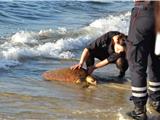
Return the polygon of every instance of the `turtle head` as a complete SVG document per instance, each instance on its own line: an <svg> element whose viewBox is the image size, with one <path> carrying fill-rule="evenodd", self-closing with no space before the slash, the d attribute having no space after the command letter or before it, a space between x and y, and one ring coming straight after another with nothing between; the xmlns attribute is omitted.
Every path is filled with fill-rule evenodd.
<svg viewBox="0 0 160 120"><path fill-rule="evenodd" d="M81 84L83 88L87 88L91 86L96 86L97 82L96 79L89 75L84 78L81 78L76 80L76 84Z"/></svg>
<svg viewBox="0 0 160 120"><path fill-rule="evenodd" d="M82 81L82 87L85 88L90 88L94 86L95 87L97 83L96 78L95 80L92 76L88 75L85 79L83 83Z"/></svg>
<svg viewBox="0 0 160 120"><path fill-rule="evenodd" d="M96 79L89 75L88 75L85 80L87 84L88 83L89 85L93 85L96 86L97 82Z"/></svg>

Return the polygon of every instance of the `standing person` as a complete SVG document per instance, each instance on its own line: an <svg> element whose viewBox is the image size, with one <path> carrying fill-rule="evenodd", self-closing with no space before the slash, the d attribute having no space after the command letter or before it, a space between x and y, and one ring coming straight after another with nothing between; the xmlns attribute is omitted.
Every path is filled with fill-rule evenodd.
<svg viewBox="0 0 160 120"><path fill-rule="evenodd" d="M98 38L86 47L83 51L80 59L79 64L77 64L71 67L71 69L78 69L84 66L83 65L86 61L87 71L88 69L88 74L90 74L96 69L104 66L110 63L115 63L120 70L119 78L123 78L127 69L128 69L128 63L125 57L125 48L126 48L125 44L126 36L123 34L117 31L110 31ZM94 58L99 58L97 59L101 60L101 61L94 65L95 61Z"/></svg>
<svg viewBox="0 0 160 120"><path fill-rule="evenodd" d="M149 95L150 100L150 105L158 112L160 112L160 61L156 55L154 54L155 36L155 29L154 10L154 6L155 2L153 1L135 1L135 5L133 9L132 9L130 25L128 38L127 49L128 47L127 55L130 69L131 73L131 83L132 95L131 100L133 100L135 107L133 111L127 114L130 116L135 119L140 120L145 120L147 119L146 108L146 103ZM147 92L147 80L146 82L147 77L147 73L146 72L148 66L148 72L149 84L148 91L149 89L149 94Z"/></svg>

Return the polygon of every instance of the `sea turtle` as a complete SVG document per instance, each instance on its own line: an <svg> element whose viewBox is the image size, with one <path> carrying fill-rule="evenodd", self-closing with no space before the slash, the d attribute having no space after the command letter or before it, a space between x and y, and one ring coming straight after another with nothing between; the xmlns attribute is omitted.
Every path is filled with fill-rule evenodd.
<svg viewBox="0 0 160 120"><path fill-rule="evenodd" d="M67 82L79 84L82 83L88 83L84 85L96 85L96 79L90 75L89 76L86 70L82 68L73 70L69 68L63 68L61 69L55 70L51 70L47 71L42 74L42 77L46 80L52 81L53 80Z"/></svg>

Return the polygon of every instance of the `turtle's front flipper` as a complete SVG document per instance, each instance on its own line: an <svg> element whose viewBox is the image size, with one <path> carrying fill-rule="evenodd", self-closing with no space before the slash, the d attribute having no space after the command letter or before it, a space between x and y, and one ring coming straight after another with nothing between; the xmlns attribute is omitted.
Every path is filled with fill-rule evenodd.
<svg viewBox="0 0 160 120"><path fill-rule="evenodd" d="M96 86L97 82L96 79L89 75L86 77L86 81L88 84Z"/></svg>

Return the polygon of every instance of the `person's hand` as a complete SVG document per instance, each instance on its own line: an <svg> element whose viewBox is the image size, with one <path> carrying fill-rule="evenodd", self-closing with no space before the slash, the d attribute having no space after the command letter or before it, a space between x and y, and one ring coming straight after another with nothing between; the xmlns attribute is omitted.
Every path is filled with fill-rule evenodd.
<svg viewBox="0 0 160 120"><path fill-rule="evenodd" d="M69 68L73 70L82 68L83 65L79 63L79 64L74 65Z"/></svg>
<svg viewBox="0 0 160 120"><path fill-rule="evenodd" d="M125 49L125 48L119 44L115 44L114 47L115 54L116 53L120 53L126 50Z"/></svg>
<svg viewBox="0 0 160 120"><path fill-rule="evenodd" d="M95 66L90 66L90 68L89 66L87 70L88 74L93 74L91 73L95 70Z"/></svg>

